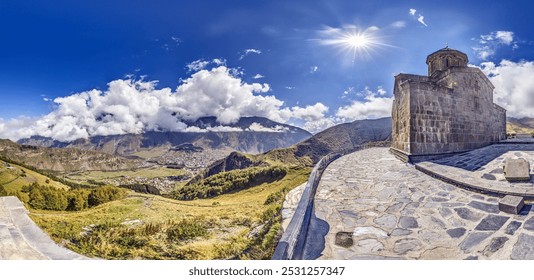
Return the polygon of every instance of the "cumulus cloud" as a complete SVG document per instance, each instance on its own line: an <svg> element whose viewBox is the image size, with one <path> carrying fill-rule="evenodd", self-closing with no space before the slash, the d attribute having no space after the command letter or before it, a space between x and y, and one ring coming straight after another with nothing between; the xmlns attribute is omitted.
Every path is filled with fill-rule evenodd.
<svg viewBox="0 0 534 280"><path fill-rule="evenodd" d="M256 79L260 79L266 77L260 74L257 74L251 78Z"/></svg>
<svg viewBox="0 0 534 280"><path fill-rule="evenodd" d="M344 122L365 119L372 119L390 116L392 107L393 97L389 97L385 96L386 92L380 87L374 92L367 87L363 91L357 94L358 95L363 96L363 101L357 100L354 101L349 105L338 108L335 116L339 118Z"/></svg>
<svg viewBox="0 0 534 280"><path fill-rule="evenodd" d="M241 54L239 58L239 60L242 60L243 59L250 54L260 54L262 53L261 50L255 49L245 49Z"/></svg>
<svg viewBox="0 0 534 280"><path fill-rule="evenodd" d="M534 117L534 110L531 109L534 107L534 78L534 61L526 61L514 62L507 60L503 60L498 64L491 62L485 62L481 64L481 69L489 78L495 87L494 94L494 102L503 107L507 110L507 115L513 117Z"/></svg>
<svg viewBox="0 0 534 280"><path fill-rule="evenodd" d="M284 102L271 95L267 95L271 87L264 83L245 83L236 73L235 69L220 65L209 70L201 69L183 81L174 91L169 88L158 89L156 81L121 79L110 82L106 90L92 90L53 99L56 108L50 113L37 119L19 118L6 121L0 120L0 137L6 137L14 140L35 135L47 137L62 141L69 141L99 135L112 135L153 131L188 131L192 132L219 131L241 131L230 125L245 116L259 116L283 123L289 120L301 120L304 124L324 118L328 108L320 103L304 107L285 107ZM220 126L208 128L188 127L184 120L194 120L207 116L215 116ZM221 60L208 62L216 64L224 62ZM253 126L251 130L260 128Z"/></svg>
<svg viewBox="0 0 534 280"><path fill-rule="evenodd" d="M486 60L494 55L498 49L504 46L511 46L513 49L518 48L518 44L514 39L514 32L510 31L495 31L488 34L482 35L481 34L479 38L473 39L478 43L472 48L479 59Z"/></svg>
<svg viewBox="0 0 534 280"><path fill-rule="evenodd" d="M413 16L414 16L417 10L412 8L410 9L409 10L409 14Z"/></svg>

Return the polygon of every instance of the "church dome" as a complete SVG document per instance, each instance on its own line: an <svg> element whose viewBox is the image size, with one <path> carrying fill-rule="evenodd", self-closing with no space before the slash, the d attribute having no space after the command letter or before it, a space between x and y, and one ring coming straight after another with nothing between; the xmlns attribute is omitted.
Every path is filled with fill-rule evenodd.
<svg viewBox="0 0 534 280"><path fill-rule="evenodd" d="M450 67L467 67L468 59L466 54L457 50L452 49L448 47L448 46L429 55L428 56L426 62L428 66L428 75L432 76L436 73L438 73L447 69Z"/></svg>

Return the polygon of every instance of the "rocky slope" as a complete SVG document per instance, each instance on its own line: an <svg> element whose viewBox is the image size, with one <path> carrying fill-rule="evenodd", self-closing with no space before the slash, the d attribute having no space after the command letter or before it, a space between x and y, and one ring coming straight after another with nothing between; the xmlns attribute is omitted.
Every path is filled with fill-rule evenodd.
<svg viewBox="0 0 534 280"><path fill-rule="evenodd" d="M117 170L133 168L141 164L140 160L134 160L121 157L115 156L100 152L66 148L62 149L58 148L49 148L21 145L8 140L0 139L0 159L6 160L23 164L42 170L61 171L76 171L99 170Z"/></svg>
<svg viewBox="0 0 534 280"><path fill-rule="evenodd" d="M534 118L527 118L527 117L519 119L510 117L508 118L507 119L507 133L534 133Z"/></svg>
<svg viewBox="0 0 534 280"><path fill-rule="evenodd" d="M391 136L392 118L383 118L372 120L358 120L351 123L345 123L327 129L315 135L310 138L288 148L275 149L265 153L257 155L247 155L234 153L221 160L215 162L206 169L199 177L208 177L221 172L261 165L278 164L282 164L291 166L298 165L312 166L324 156L330 153L353 149L355 147L370 142L381 142L388 146ZM199 180L198 176L195 180Z"/></svg>

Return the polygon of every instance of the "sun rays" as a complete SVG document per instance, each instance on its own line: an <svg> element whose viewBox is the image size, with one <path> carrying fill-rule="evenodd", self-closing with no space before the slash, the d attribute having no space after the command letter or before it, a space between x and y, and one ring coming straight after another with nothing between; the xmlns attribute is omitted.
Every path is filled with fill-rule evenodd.
<svg viewBox="0 0 534 280"><path fill-rule="evenodd" d="M375 25L363 30L356 26L350 25L339 28L326 27L318 33L323 37L317 40L320 44L325 45L332 46L337 49L339 52L350 56L353 61L359 58L371 58L373 54L377 52L381 49L394 46L384 43L377 33L380 29Z"/></svg>

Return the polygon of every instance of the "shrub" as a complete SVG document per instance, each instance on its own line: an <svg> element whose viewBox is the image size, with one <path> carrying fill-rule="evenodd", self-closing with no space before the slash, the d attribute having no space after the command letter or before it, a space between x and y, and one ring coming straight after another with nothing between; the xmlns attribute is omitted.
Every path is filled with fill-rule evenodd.
<svg viewBox="0 0 534 280"><path fill-rule="evenodd" d="M181 200L192 200L198 198L208 198L253 187L265 183L270 183L281 179L287 174L287 170L285 168L276 166L262 168L258 167L254 167L241 170L234 170L217 174L199 181L193 184L184 186L177 189L171 193L171 197Z"/></svg>

